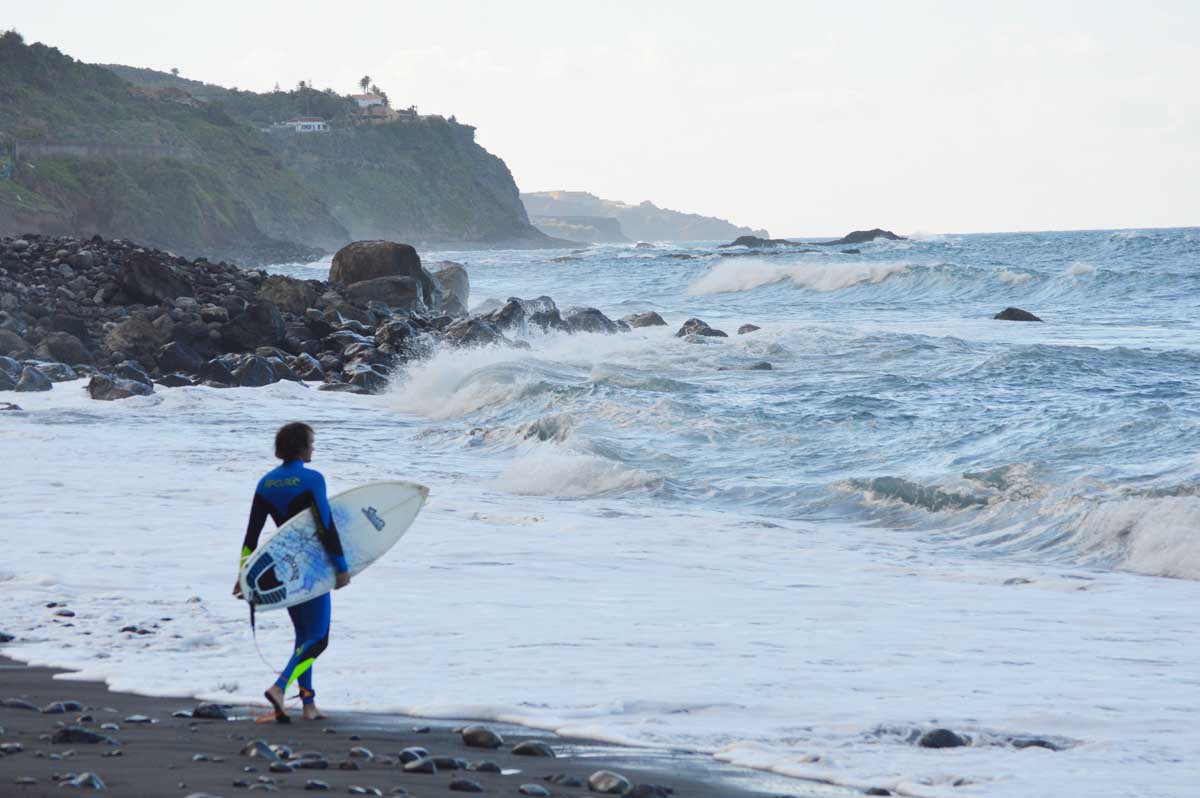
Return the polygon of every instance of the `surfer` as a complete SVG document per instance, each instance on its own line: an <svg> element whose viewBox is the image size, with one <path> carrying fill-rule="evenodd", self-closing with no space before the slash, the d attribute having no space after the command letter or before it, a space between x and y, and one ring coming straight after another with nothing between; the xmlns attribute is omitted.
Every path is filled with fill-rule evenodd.
<svg viewBox="0 0 1200 798"><path fill-rule="evenodd" d="M305 467L312 459L315 431L308 425L297 421L280 427L275 438L275 454L283 463L262 477L256 488L240 558L240 567L253 554L268 516L279 526L305 510L311 510L317 518L318 537L333 563L336 573L335 590L350 584L348 568L327 498L325 480L318 471ZM331 614L331 596L326 593L318 597L288 608L295 632L295 648L292 656L276 681L264 694L275 711L275 720L281 723L291 722L284 709L285 691L298 680L304 720L316 720L324 717L316 707L313 685L313 666L315 659L327 648ZM240 597L242 593L239 582L235 581L233 594Z"/></svg>

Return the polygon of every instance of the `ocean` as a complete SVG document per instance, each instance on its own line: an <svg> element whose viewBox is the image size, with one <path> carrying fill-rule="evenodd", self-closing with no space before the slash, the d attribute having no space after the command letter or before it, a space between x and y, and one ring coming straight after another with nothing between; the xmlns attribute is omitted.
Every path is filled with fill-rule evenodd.
<svg viewBox="0 0 1200 798"><path fill-rule="evenodd" d="M0 416L0 461L6 462L2 624L24 640L7 653L145 694L257 701L286 657L291 628L284 614L261 614L258 658L242 605L229 596L255 480L272 465L272 433L285 420L306 420L317 429L315 462L334 492L374 478L410 478L431 487L430 503L397 549L334 597L334 633L314 677L323 706L512 722L615 742L690 750L773 774L917 796L1180 796L1194 794L1200 771L1200 654L1195 621L1200 581L1200 229L919 236L858 246L859 253L719 250L714 244L421 254L426 263L455 259L470 271L472 304L514 296L596 307L612 318L654 309L669 324L611 336L526 333L529 349L443 350L409 366L385 394L363 398L284 383L258 389L173 388L115 403L91 402L79 382L15 399L25 410ZM937 727L969 736L968 747L922 749L916 737ZM673 334L692 316L730 334L692 343ZM324 278L329 262L274 266L279 273ZM1035 312L1044 324L992 320L1007 305ZM66 602L76 617L56 617L47 602Z"/></svg>

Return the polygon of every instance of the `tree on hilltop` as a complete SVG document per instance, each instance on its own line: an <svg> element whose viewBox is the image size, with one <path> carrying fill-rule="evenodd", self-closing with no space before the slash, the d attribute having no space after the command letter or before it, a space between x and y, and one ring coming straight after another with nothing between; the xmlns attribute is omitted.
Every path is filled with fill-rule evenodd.
<svg viewBox="0 0 1200 798"><path fill-rule="evenodd" d="M370 76L364 75L358 82L364 94L367 90L371 82Z"/></svg>
<svg viewBox="0 0 1200 798"><path fill-rule="evenodd" d="M179 68L175 67L174 67L170 69L170 74L171 72L172 76L177 77L179 76L180 72Z"/></svg>

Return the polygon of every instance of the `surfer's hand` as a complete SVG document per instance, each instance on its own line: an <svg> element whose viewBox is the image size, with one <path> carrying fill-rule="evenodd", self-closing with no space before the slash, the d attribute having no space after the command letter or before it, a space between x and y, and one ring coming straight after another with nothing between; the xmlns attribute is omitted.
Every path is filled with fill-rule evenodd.
<svg viewBox="0 0 1200 798"><path fill-rule="evenodd" d="M235 580L235 583L232 591L232 595L240 599L243 595L239 580Z"/></svg>
<svg viewBox="0 0 1200 798"><path fill-rule="evenodd" d="M350 584L350 576L348 572L336 573L335 589L340 589Z"/></svg>

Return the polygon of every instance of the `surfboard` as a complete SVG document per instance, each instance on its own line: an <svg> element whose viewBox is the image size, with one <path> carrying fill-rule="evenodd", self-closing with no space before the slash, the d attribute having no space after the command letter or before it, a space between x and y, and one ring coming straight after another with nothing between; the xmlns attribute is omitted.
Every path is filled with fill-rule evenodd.
<svg viewBox="0 0 1200 798"><path fill-rule="evenodd" d="M315 513L310 509L297 515L281 526L271 538L248 558L238 576L243 595L258 611L283 609L312 599L334 589L336 576L333 564L318 538ZM380 558L399 540L412 524L428 496L428 487L405 481L382 481L359 486L336 495L329 500L332 517L337 528L351 577L356 575Z"/></svg>

